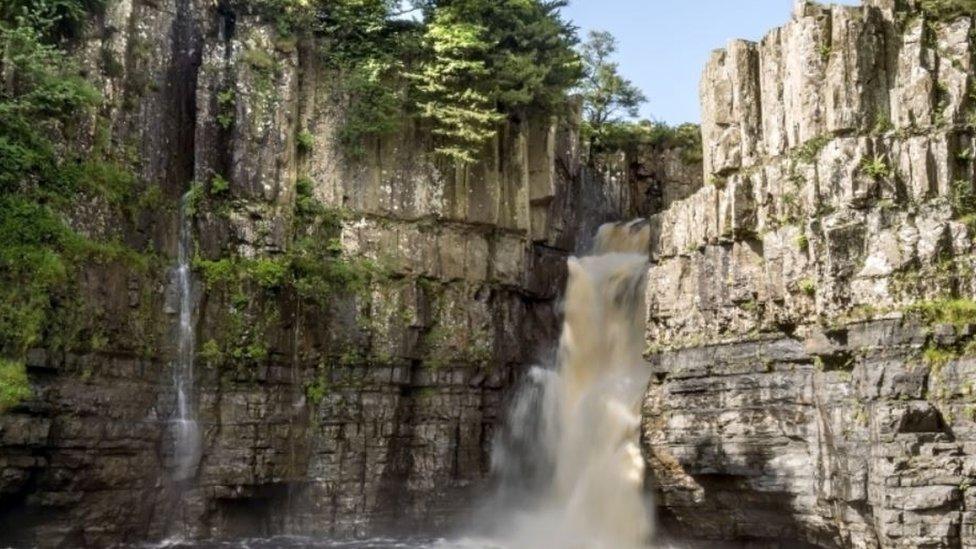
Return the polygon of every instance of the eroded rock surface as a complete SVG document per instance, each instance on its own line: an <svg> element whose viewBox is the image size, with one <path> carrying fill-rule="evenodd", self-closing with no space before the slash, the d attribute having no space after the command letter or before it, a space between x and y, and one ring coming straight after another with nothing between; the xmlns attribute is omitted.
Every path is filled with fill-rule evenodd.
<svg viewBox="0 0 976 549"><path fill-rule="evenodd" d="M557 339L556 298L564 283L565 259L596 224L637 208L630 170L612 181L585 167L580 158L577 114L513 121L485 151L484 161L461 171L433 157L430 132L410 120L394 135L366 143L360 156L349 155L339 144L343 100L332 88L337 75L324 66L312 43L279 37L276 24L236 4L167 0L156 2L112 2L104 17L92 20L76 53L107 98L104 113L112 142L136 156L140 179L161 190L163 207L143 214L130 233L92 207L71 221L88 234L106 233L172 261L176 251L178 198L193 187L204 193L194 219L196 260L279 258L294 246L299 182L310 182L310 196L339 219L337 233L316 243L383 270L382 281L355 291L339 291L324 304L303 299L292 289L210 289L197 271L198 352L195 406L203 435L203 459L189 488L172 485L173 445L166 432L173 408L174 294L164 272L147 274L93 264L82 280L88 321L97 331L99 349L66 352L40 348L31 351L28 366L34 396L0 417L0 545L98 546L184 535L194 537L279 534L353 535L388 530L436 529L473 506L488 472L491 439L508 388L523 367L540 359ZM210 357L234 333L232 360ZM645 171L668 173L681 167L657 168L659 151ZM693 187L698 170L683 172Z"/></svg>
<svg viewBox="0 0 976 549"><path fill-rule="evenodd" d="M973 20L969 17L937 21L910 3L876 1L863 7L825 6L797 1L792 20L757 43L737 41L712 55L702 78L704 158L707 186L651 218L653 236L648 291L648 352L657 374L645 401L643 437L656 479L664 523L710 539L800 540L824 546L883 547L976 547L972 485L976 478L976 417L971 385L973 317L941 323L938 314L915 314L925 308L968 307L974 297L973 152Z"/></svg>

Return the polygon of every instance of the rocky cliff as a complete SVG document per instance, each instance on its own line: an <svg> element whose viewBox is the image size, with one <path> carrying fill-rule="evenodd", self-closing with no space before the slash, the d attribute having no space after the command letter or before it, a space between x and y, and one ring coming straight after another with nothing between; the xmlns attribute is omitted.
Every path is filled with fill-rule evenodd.
<svg viewBox="0 0 976 549"><path fill-rule="evenodd" d="M339 122L348 103L334 84L342 77L323 63L313 39L282 35L274 20L249 9L247 3L119 0L87 23L72 52L107 101L83 129L86 143L103 140L132 163L146 200L133 219L120 219L99 203L80 203L69 221L83 234L118 238L151 258L148 272L113 263L86 265L79 279L78 307L58 309L65 322L87 338L85 346L37 345L26 354L32 396L0 416L0 545L92 546L166 538L277 534L353 535L394 529L437 528L467 506L487 476L490 443L506 391L523 367L546 353L557 337L556 296L563 286L565 258L599 222L657 209L674 198L671 182L680 180L682 197L701 185L700 166L689 170L676 151L662 148L615 157L597 170L582 164L576 115L510 120L476 165L460 169L434 158L431 134L422 124L407 120L395 135L369 140L356 155L342 148ZM168 423L173 416L176 291L166 272L174 266L182 198L194 236L194 304L198 349L193 407L202 428L203 457L189 486L171 483L175 450ZM299 280L284 278L282 261L306 274Z"/></svg>
<svg viewBox="0 0 976 549"><path fill-rule="evenodd" d="M84 265L75 297L60 296L58 324L80 345L47 340L26 353L31 396L0 416L0 544L94 546L182 535L202 537L294 533L344 535L447 524L485 487L491 439L513 380L555 342L565 261L601 221L648 215L651 232L646 353L655 372L643 404L642 440L665 528L710 539L863 547L976 547L976 337L974 19L937 16L914 1L870 0L862 7L828 7L798 1L791 21L756 43L737 41L714 53L702 78L704 167L674 148L652 147L582 160L576 114L511 118L477 164L461 169L435 158L430 128L408 119L394 135L368 140L355 155L342 147L343 76L322 61L314 38L289 36L246 3L120 0L87 23L72 52L107 101L79 130L84 146L107 143L135 169L143 194L132 216L122 217L99 201L79 201L68 221L82 234L115 238L146 253L149 270L109 261ZM192 219L197 353L194 408L203 432L203 458L189 486L172 483L176 296L168 271L175 264L181 200Z"/></svg>
<svg viewBox="0 0 976 549"><path fill-rule="evenodd" d="M643 438L654 473L663 523L713 539L800 540L823 546L882 547L976 547L976 401L973 394L974 343L974 171L973 18L939 18L912 2L873 0L860 7L826 6L797 1L791 21L757 42L735 41L713 54L703 74L701 89L706 186L652 218L652 261L648 290L648 349L656 374L645 399Z"/></svg>

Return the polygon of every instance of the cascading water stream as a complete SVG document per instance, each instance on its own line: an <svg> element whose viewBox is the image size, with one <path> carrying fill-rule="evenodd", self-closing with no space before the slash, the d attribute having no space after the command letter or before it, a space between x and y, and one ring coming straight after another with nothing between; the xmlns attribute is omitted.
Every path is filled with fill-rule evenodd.
<svg viewBox="0 0 976 549"><path fill-rule="evenodd" d="M497 518L505 525L504 544L515 548L556 547L626 549L646 546L653 532L651 504L644 488L644 462L638 446L639 405L651 373L641 355L644 347L644 294L648 257L649 228L645 221L603 225L596 236L593 255L568 260L569 275L565 298L565 315L556 369L533 368L509 411L508 425L494 448L493 466L503 485L495 508L509 510L518 504L522 508Z"/></svg>
<svg viewBox="0 0 976 549"><path fill-rule="evenodd" d="M180 225L177 264L172 274L178 300L177 351L172 369L176 394L176 409L170 423L172 428L174 461L172 471L172 479L182 483L194 477L201 455L201 442L199 429L192 400L194 391L195 317L195 305L191 267L192 227L192 218L187 210L188 196L183 196L180 205Z"/></svg>

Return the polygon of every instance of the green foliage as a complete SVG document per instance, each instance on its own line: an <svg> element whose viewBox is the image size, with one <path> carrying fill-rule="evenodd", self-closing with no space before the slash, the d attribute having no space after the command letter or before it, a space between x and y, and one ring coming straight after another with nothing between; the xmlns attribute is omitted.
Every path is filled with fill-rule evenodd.
<svg viewBox="0 0 976 549"><path fill-rule="evenodd" d="M891 170L884 156L884 155L879 154L871 158L865 158L861 166L862 172L874 179L885 179L891 176Z"/></svg>
<svg viewBox="0 0 976 549"><path fill-rule="evenodd" d="M136 186L136 179L132 171L123 165L114 161L92 160L88 159L79 164L66 163L63 167L62 174L63 179L77 181L76 189L89 195L101 197L114 206L124 206L133 198L133 191Z"/></svg>
<svg viewBox="0 0 976 549"><path fill-rule="evenodd" d="M331 384L325 375L320 375L310 382L306 384L305 389L306 397L309 403L313 405L318 405L330 394L332 389Z"/></svg>
<svg viewBox="0 0 976 549"><path fill-rule="evenodd" d="M310 153L314 149L315 139L312 133L307 130L303 130L297 134L296 140L299 151L306 153Z"/></svg>
<svg viewBox="0 0 976 549"><path fill-rule="evenodd" d="M906 308L906 313L917 316L927 323L932 324L952 324L957 325L976 324L976 302L969 299L940 299L936 300L916 302Z"/></svg>
<svg viewBox="0 0 976 549"><path fill-rule="evenodd" d="M25 399L31 397L31 391L24 363L20 361L15 361L0 357L0 414L5 412Z"/></svg>
<svg viewBox="0 0 976 549"><path fill-rule="evenodd" d="M375 282L386 277L386 272L371 261L361 258L345 256L338 240L340 214L326 208L312 197L312 181L302 177L297 183L296 214L293 239L286 252L269 257L249 258L234 256L209 260L197 257L193 264L213 299L223 299L226 306L224 317L213 322L221 329L201 350L209 364L239 367L265 360L269 353L267 332L280 319L279 304L283 298L328 308L337 297L363 293ZM243 375L248 370L237 370Z"/></svg>
<svg viewBox="0 0 976 549"><path fill-rule="evenodd" d="M498 125L505 117L530 108L537 112L551 112L564 102L566 91L577 82L581 70L578 55L574 52L575 36L572 26L560 17L558 10L566 4L562 1L522 0L443 0L436 3L423 37L430 54L411 75L416 84L421 115L431 121L434 133L441 139L437 153L463 163L473 162L482 148L496 135Z"/></svg>
<svg viewBox="0 0 976 549"><path fill-rule="evenodd" d="M221 364L224 360L223 352L216 340L212 339L208 339L201 347L198 356L202 361L209 365L216 365Z"/></svg>
<svg viewBox="0 0 976 549"><path fill-rule="evenodd" d="M976 14L976 0L921 0L921 8L928 14L938 19L951 19L956 17Z"/></svg>
<svg viewBox="0 0 976 549"><path fill-rule="evenodd" d="M267 51L256 48L250 48L243 53L242 57L243 61L256 70L266 72L273 70L275 67L275 60Z"/></svg>
<svg viewBox="0 0 976 549"><path fill-rule="evenodd" d="M211 179L209 193L212 197L217 197L225 195L229 192L230 185L229 181L219 174L215 174Z"/></svg>
<svg viewBox="0 0 976 549"><path fill-rule="evenodd" d="M319 201L314 198L313 193L313 188L314 182L307 177L300 177L296 182L296 215L302 218L309 218L324 213L324 209Z"/></svg>
<svg viewBox="0 0 976 549"><path fill-rule="evenodd" d="M236 94L233 89L227 89L217 93L216 97L218 109L216 118L219 126L225 130L230 129L234 122L235 118L235 112Z"/></svg>
<svg viewBox="0 0 976 549"><path fill-rule="evenodd" d="M581 48L584 75L580 85L580 91L583 101L583 134L594 150L612 150L619 147L621 142L633 138L627 134L635 131L639 133L646 129L654 131L656 126L649 123L635 125L621 121L621 116L637 117L639 106L647 100L642 92L628 80L620 76L618 63L610 61L617 48L615 39L610 33L591 31L587 41Z"/></svg>
<svg viewBox="0 0 976 549"><path fill-rule="evenodd" d="M973 161L974 157L972 149L967 148L961 150L956 153L956 161L961 164L965 165Z"/></svg>
<svg viewBox="0 0 976 549"><path fill-rule="evenodd" d="M581 48L584 67L584 77L580 87L583 100L584 117L595 130L607 122L618 121L622 112L631 118L637 116L638 108L646 99L642 92L629 81L620 76L618 64L610 60L617 48L615 39L609 32L591 31L587 41Z"/></svg>
<svg viewBox="0 0 976 549"><path fill-rule="evenodd" d="M386 274L384 270L374 262L361 258L343 257L340 252L341 248L338 243L328 242L324 247L322 241L312 236L298 239L287 254L289 283L302 298L323 304L336 295L352 293L360 293L366 290L373 281L384 278Z"/></svg>
<svg viewBox="0 0 976 549"><path fill-rule="evenodd" d="M474 162L480 149L496 135L496 127L505 117L496 110L491 93L478 83L490 80L490 73L485 60L490 49L484 28L477 25L451 20L452 11L439 14L428 31L426 39L433 43L434 59L424 65L418 77L418 90L429 99L421 105L422 115L434 121L434 132L446 142L437 149L439 153L462 162Z"/></svg>
<svg viewBox="0 0 976 549"><path fill-rule="evenodd" d="M75 207L78 200L85 197L122 209L138 202L134 198L135 177L118 162L105 156L103 151L82 151L69 140L79 120L92 115L100 100L97 91L81 77L81 73L51 41L63 36L80 20L75 11L95 5L87 2L43 2L39 0L5 4L0 11L0 57L3 61L4 82L0 87L0 198L0 354L20 357L32 346L41 343L59 305L69 301L66 294L76 268L85 261L130 261L143 268L146 260L118 243L90 241L64 224L65 213ZM24 8L34 6L34 17L22 17L11 25L10 18Z"/></svg>
<svg viewBox="0 0 976 549"><path fill-rule="evenodd" d="M10 24L27 25L43 31L43 37L49 41L57 41L64 38L73 38L78 36L85 22L90 15L104 7L105 0L4 0L0 5L0 21Z"/></svg>
<svg viewBox="0 0 976 549"><path fill-rule="evenodd" d="M193 181L183 198L183 202L184 214L192 218L197 214L201 203L205 196L205 189L203 184L197 181Z"/></svg>
<svg viewBox="0 0 976 549"><path fill-rule="evenodd" d="M819 47L819 51L822 62L826 64L829 60L830 56L832 52L832 46L828 43L822 43Z"/></svg>
<svg viewBox="0 0 976 549"><path fill-rule="evenodd" d="M951 203L954 213L957 218L965 218L968 216L976 215L976 188L971 180L958 180L953 183L951 191Z"/></svg>
<svg viewBox="0 0 976 549"><path fill-rule="evenodd" d="M413 60L421 56L423 30L419 24L393 18L401 3L394 0L337 0L316 3L314 22L311 27L320 37L322 55L338 75L336 92L345 105L344 119L340 131L340 138L347 152L353 156L360 156L364 151L364 138L386 135L399 129L403 118L412 109L412 102L408 100L408 69Z"/></svg>
<svg viewBox="0 0 976 549"><path fill-rule="evenodd" d="M494 136L501 121L528 108L538 112L552 112L563 104L566 90L577 82L580 72L573 27L558 16L564 0L418 0L409 3L396 0L250 0L248 7L277 21L279 35L275 46L286 51L295 49L298 35L314 34L322 58L336 75L334 92L345 108L340 136L348 154L355 157L364 153L367 138L397 132L406 116L418 114L429 121L438 140L438 153L469 163ZM263 72L274 67L274 58L264 51L254 49L244 52L244 62ZM218 122L226 129L233 123L231 110L219 109ZM404 12L423 10L423 22L401 18ZM222 105L230 105L230 95Z"/></svg>
<svg viewBox="0 0 976 549"><path fill-rule="evenodd" d="M813 297L816 293L816 282L812 279L807 278L800 281L798 285L801 292L808 296Z"/></svg>
<svg viewBox="0 0 976 549"><path fill-rule="evenodd" d="M933 346L927 346L923 353L923 361L935 370L939 370L948 363L957 358L957 354L953 351L949 349L945 349Z"/></svg>
<svg viewBox="0 0 976 549"><path fill-rule="evenodd" d="M883 135L887 133L893 129L893 125L890 119L886 114L882 113L878 113L876 116L875 123L873 130L872 130L875 135Z"/></svg>
<svg viewBox="0 0 976 549"><path fill-rule="evenodd" d="M382 274L370 262L360 259L343 257L341 247L333 244L330 235L338 233L337 216L310 197L311 182L303 179L299 186L299 204L305 204L296 221L298 234L286 253L271 257L252 258L228 257L212 260L195 258L194 267L214 295L222 295L229 299L229 309L223 332L203 349L209 363L242 365L263 360L269 355L264 333L278 320L277 302L286 294L321 305L327 305L338 295L361 292Z"/></svg>
<svg viewBox="0 0 976 549"><path fill-rule="evenodd" d="M261 258L249 261L248 275L258 286L266 290L280 289L284 282L287 274L287 266L281 262L270 259Z"/></svg>
<svg viewBox="0 0 976 549"><path fill-rule="evenodd" d="M409 108L404 90L406 84L399 81L396 75L402 73L403 64L388 56L367 59L356 65L346 68L342 82L342 90L347 99L347 105L344 122L340 131L340 138L347 152L354 156L358 156L364 153L363 138L387 135L399 130L405 111Z"/></svg>
<svg viewBox="0 0 976 549"><path fill-rule="evenodd" d="M204 280L210 287L225 286L233 286L237 287L241 284L253 284L264 290L273 290L280 289L285 281L287 273L287 265L278 259L266 258L249 259L241 258L227 258L211 261L198 258L194 260L194 267L201 273Z"/></svg>
<svg viewBox="0 0 976 549"><path fill-rule="evenodd" d="M660 122L650 123L650 134L649 145L661 148L681 148L683 161L690 164L701 162L703 154L702 150L703 146L700 125L689 123L673 126ZM640 124L647 127L646 120Z"/></svg>
<svg viewBox="0 0 976 549"><path fill-rule="evenodd" d="M831 137L827 135L823 135L811 139L793 150L793 158L802 162L811 163L815 161L823 149L830 141Z"/></svg>
<svg viewBox="0 0 976 549"><path fill-rule="evenodd" d="M683 162L690 165L702 162L702 145L700 125L694 124L684 124L677 126L671 126L665 123L643 120L638 122L621 121L604 123L598 130L586 122L582 128L582 138L590 142L592 152L623 151L634 152L640 149L652 148L661 149L678 149Z"/></svg>
<svg viewBox="0 0 976 549"><path fill-rule="evenodd" d="M809 248L809 239L805 233L800 233L795 239L795 246L800 250L806 252Z"/></svg>

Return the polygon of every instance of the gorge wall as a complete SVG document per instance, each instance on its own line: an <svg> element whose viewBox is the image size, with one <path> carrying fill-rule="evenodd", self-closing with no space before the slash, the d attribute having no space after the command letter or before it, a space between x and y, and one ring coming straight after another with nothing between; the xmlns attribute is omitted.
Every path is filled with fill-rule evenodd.
<svg viewBox="0 0 976 549"><path fill-rule="evenodd" d="M652 262L648 290L648 352L656 373L644 401L643 439L655 479L663 523L712 539L799 540L823 546L878 547L976 547L976 402L974 390L974 222L973 166L976 101L973 94L974 31L972 17L938 19L912 2L870 0L863 7L825 6L797 1L792 20L755 43L737 40L712 55L703 75L701 89L706 186L652 218Z"/></svg>
<svg viewBox="0 0 976 549"><path fill-rule="evenodd" d="M143 271L110 262L85 265L77 307L58 312L87 343L74 346L38 345L26 355L32 396L0 416L0 545L97 546L178 536L209 537L296 534L345 536L396 530L433 529L448 523L485 488L491 441L508 388L523 368L548 353L558 337L556 299L565 279L565 259L601 221L649 212L701 186L700 164L690 169L668 148L611 157L596 170L581 162L577 114L510 121L479 163L461 171L434 158L430 131L410 120L393 136L369 141L358 156L341 148L340 123L347 101L334 84L341 76L323 65L313 41L280 35L273 21L240 3L118 0L89 22L72 52L106 99L98 114L80 129L87 143L103 140L130 161L144 189L135 218L121 219L98 201L79 203L69 222L83 234L120 240L146 253L153 268ZM180 221L178 204L184 194L193 223L197 348L194 408L202 433L203 456L189 489L170 482L176 460L168 422L173 416L177 292L167 274L175 260ZM330 289L321 299L281 281L276 261L284 257L306 262L312 275L327 253L344 259L312 282ZM365 285L350 281L368 270ZM671 181L687 189L674 196Z"/></svg>
<svg viewBox="0 0 976 549"><path fill-rule="evenodd" d="M90 144L105 139L131 162L144 185L146 206L132 219L118 218L99 202L80 203L70 222L84 234L117 238L150 255L158 269L143 271L109 262L87 264L79 281L82 295L63 320L90 343L76 348L40 344L27 354L32 396L0 416L0 545L97 546L182 535L202 537L293 533L351 535L449 524L485 488L491 441L512 383L555 344L565 261L603 221L647 215L651 232L647 340L653 377L644 400L641 435L663 527L712 540L802 541L825 546L976 547L976 333L973 163L976 156L973 19L926 16L915 1L871 0L863 7L826 7L798 1L792 20L757 43L738 41L713 54L702 80L704 166L668 147L583 158L575 113L510 121L479 163L461 171L434 158L429 129L408 120L395 135L370 141L355 157L341 148L340 121L348 102L311 42L280 35L273 22L239 3L121 0L90 21L74 53L107 100L96 117L80 130ZM176 257L180 196L191 196L196 256L197 412L203 434L203 457L190 491L171 484L174 445L166 430L174 408L175 294L166 272ZM278 279L276 264L283 256L313 264L327 251L349 268L311 281L331 289L321 299ZM346 283L368 270L365 284Z"/></svg>

